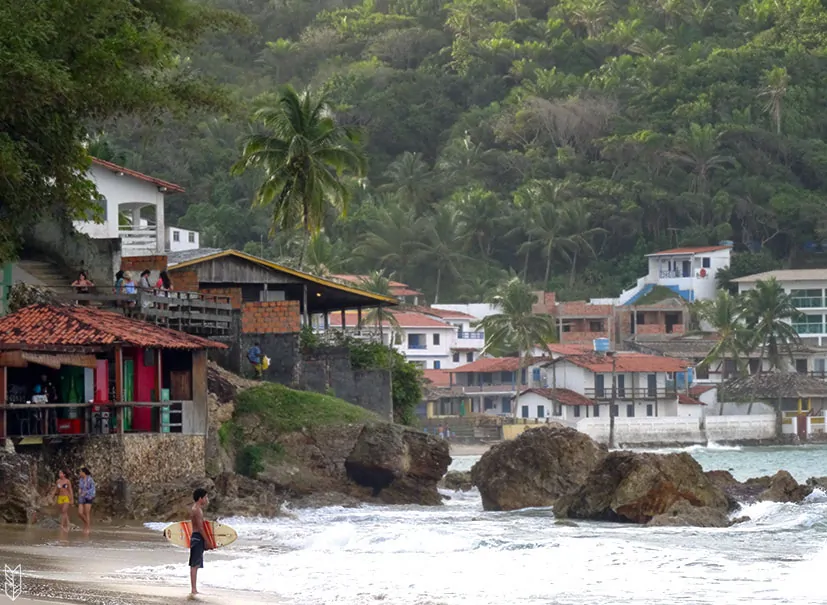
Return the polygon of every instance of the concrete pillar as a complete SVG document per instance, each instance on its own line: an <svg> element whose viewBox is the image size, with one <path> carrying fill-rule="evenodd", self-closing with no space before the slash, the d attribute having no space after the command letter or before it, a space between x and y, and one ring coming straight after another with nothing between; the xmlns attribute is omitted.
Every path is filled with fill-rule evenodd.
<svg viewBox="0 0 827 605"><path fill-rule="evenodd" d="M135 231L141 228L141 207L136 207L131 211L132 217L132 227Z"/></svg>
<svg viewBox="0 0 827 605"><path fill-rule="evenodd" d="M158 202L156 205L156 236L157 252L160 254L165 254L166 250L166 246L165 239L166 235L165 230L165 213L164 194L159 192L158 197Z"/></svg>

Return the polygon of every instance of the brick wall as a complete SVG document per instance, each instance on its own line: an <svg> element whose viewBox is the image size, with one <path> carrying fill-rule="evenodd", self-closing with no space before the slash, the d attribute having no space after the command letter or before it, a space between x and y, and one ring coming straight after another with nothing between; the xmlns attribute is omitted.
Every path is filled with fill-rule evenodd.
<svg viewBox="0 0 827 605"><path fill-rule="evenodd" d="M193 270L178 270L180 271L171 270L169 273L174 290L184 292L195 292L199 291L199 283L197 273Z"/></svg>
<svg viewBox="0 0 827 605"><path fill-rule="evenodd" d="M557 313L562 316L574 316L603 318L612 316L614 313L614 308L610 305L594 305L584 301L572 301L570 302L560 303L557 308Z"/></svg>
<svg viewBox="0 0 827 605"><path fill-rule="evenodd" d="M207 295L228 296L233 309L241 309L242 305L242 291L240 287L228 287L226 288L204 288L200 290L201 293Z"/></svg>
<svg viewBox="0 0 827 605"><path fill-rule="evenodd" d="M126 271L142 271L145 269L152 271L161 271L167 269L167 255L156 255L154 256L130 256L121 258L121 270Z"/></svg>
<svg viewBox="0 0 827 605"><path fill-rule="evenodd" d="M556 294L553 292L535 291L536 301L533 305L532 310L533 314L555 314Z"/></svg>
<svg viewBox="0 0 827 605"><path fill-rule="evenodd" d="M254 333L258 334L275 333L296 333L301 331L300 305L298 301L280 301L276 302L255 302L241 303L241 325L243 333Z"/></svg>
<svg viewBox="0 0 827 605"><path fill-rule="evenodd" d="M659 324L640 324L635 326L636 334L666 334L666 329L665 325Z"/></svg>

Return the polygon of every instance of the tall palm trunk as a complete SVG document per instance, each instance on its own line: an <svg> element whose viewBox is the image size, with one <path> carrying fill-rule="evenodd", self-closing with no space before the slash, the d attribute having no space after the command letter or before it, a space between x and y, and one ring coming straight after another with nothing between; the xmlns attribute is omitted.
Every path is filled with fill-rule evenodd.
<svg viewBox="0 0 827 605"><path fill-rule="evenodd" d="M439 295L441 280L441 267L437 267L437 273L435 293L434 304L438 304Z"/></svg>
<svg viewBox="0 0 827 605"><path fill-rule="evenodd" d="M576 266L578 254L578 250L575 248L572 258L571 265L571 269L569 283L569 287L573 287L574 285L576 274Z"/></svg>
<svg viewBox="0 0 827 605"><path fill-rule="evenodd" d="M550 241L547 247L546 251L547 255L547 259L545 273L544 288L547 287L550 276L550 268L552 257L552 250L553 242Z"/></svg>
<svg viewBox="0 0 827 605"><path fill-rule="evenodd" d="M310 231L307 229L304 230L304 235L302 239L302 244L300 250L300 254L298 262L298 270L301 271L303 270L303 266L304 260L310 237Z"/></svg>
<svg viewBox="0 0 827 605"><path fill-rule="evenodd" d="M525 257L522 277L524 281L526 280L530 254L532 240L529 236Z"/></svg>

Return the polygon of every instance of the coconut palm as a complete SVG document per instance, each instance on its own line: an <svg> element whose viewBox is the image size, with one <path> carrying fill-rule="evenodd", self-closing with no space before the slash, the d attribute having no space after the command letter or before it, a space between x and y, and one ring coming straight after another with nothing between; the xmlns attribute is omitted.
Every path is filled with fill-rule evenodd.
<svg viewBox="0 0 827 605"><path fill-rule="evenodd" d="M700 365L706 367L714 363L722 364L724 381L729 378L728 360L732 360L736 367L736 375L744 375L746 368L745 361L750 350L751 336L744 323L743 310L743 302L739 297L731 295L727 290L720 290L715 299L695 302L694 306L700 320L707 323L720 336L718 341Z"/></svg>
<svg viewBox="0 0 827 605"><path fill-rule="evenodd" d="M606 233L606 230L600 227L590 227L591 215L585 202L577 200L564 205L560 213L560 221L562 236L560 243L566 256L570 262L571 268L569 283L570 288L574 286L578 257L581 252L589 253L593 258L597 256L592 243L594 236L601 233Z"/></svg>
<svg viewBox="0 0 827 605"><path fill-rule="evenodd" d="M361 149L358 131L338 125L332 115L325 95L315 96L308 91L300 93L290 86L284 86L273 104L260 107L253 115L253 120L261 124L267 132L250 135L244 142L242 157L232 168L232 174L240 175L250 168L258 168L264 171L264 181L256 193L254 204L273 206L273 228L288 229L300 226L306 235L299 260L299 268L303 264L305 248L311 234L317 233L321 228L329 204L343 214L346 210L350 192L342 180L343 173L348 171L362 177L366 170L366 158Z"/></svg>
<svg viewBox="0 0 827 605"><path fill-rule="evenodd" d="M801 342L799 335L791 323L802 316L793 303L791 298L774 278L757 282L755 288L745 293L744 314L746 325L753 335L753 346L760 346L759 368L762 367L764 356L769 360L771 368L781 369L785 352L792 362L792 346Z"/></svg>
<svg viewBox="0 0 827 605"><path fill-rule="evenodd" d="M460 236L460 228L456 213L448 206L443 205L439 207L433 215L420 218L416 224L416 230L420 235L420 241L416 243L414 258L421 263L435 271L434 303L438 303L443 277L458 279L462 277L459 267L469 258L457 244Z"/></svg>
<svg viewBox="0 0 827 605"><path fill-rule="evenodd" d="M776 67L765 72L763 86L759 94L760 97L766 98L766 104L764 109L769 113L776 129L777 134L781 135L782 111L783 101L788 91L789 77L786 68L780 67Z"/></svg>
<svg viewBox="0 0 827 605"><path fill-rule="evenodd" d="M537 300L537 296L529 285L518 278L514 277L502 285L488 301L495 306L499 312L488 316L475 324L474 328L482 328L485 334L486 345L482 352L486 354L493 351L516 350L519 358L517 376L518 384L523 369L530 364L532 350L538 345L547 349L547 345L555 340L555 331L554 322L551 316L534 314L533 307ZM512 412L516 414L519 404L520 386L519 383Z"/></svg>
<svg viewBox="0 0 827 605"><path fill-rule="evenodd" d="M433 175L429 166L422 158L421 153L412 153L406 151L394 160L383 175L391 181L381 189L391 192L405 205L414 208L419 215L429 209L432 195L432 187Z"/></svg>
<svg viewBox="0 0 827 605"><path fill-rule="evenodd" d="M722 134L709 124L702 126L692 123L688 131L681 132L676 138L674 150L666 155L688 169L693 175L693 191L705 195L708 191L708 184L713 172L728 165L732 166L735 162L734 157L720 153L720 140Z"/></svg>
<svg viewBox="0 0 827 605"><path fill-rule="evenodd" d="M389 341L389 347L392 347L394 339L397 335L401 335L402 331L397 319L393 313L386 307L380 305L369 310L362 318L360 328L364 325L375 325L378 329L380 334L380 338L384 343L383 332L383 327L386 323L391 329ZM383 271L374 271L360 279L358 283L360 288L372 293L392 298L393 296L390 285L393 277L392 273L388 278Z"/></svg>
<svg viewBox="0 0 827 605"><path fill-rule="evenodd" d="M386 269L403 267L407 264L412 248L418 237L414 227L416 216L413 208L405 207L392 200L387 199L374 209L366 220L365 228L354 250L354 255L368 262L376 264Z"/></svg>

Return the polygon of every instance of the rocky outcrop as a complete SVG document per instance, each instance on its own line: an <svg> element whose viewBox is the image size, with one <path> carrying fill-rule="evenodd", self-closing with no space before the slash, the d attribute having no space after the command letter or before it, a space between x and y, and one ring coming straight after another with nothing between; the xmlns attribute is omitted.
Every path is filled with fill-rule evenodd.
<svg viewBox="0 0 827 605"><path fill-rule="evenodd" d="M789 472L783 470L778 472L770 478L768 487L757 498L762 501L799 503L812 493L813 487L806 485L801 485L791 476Z"/></svg>
<svg viewBox="0 0 827 605"><path fill-rule="evenodd" d="M33 521L39 505L40 496L37 489L37 472L36 463L29 458L12 453L0 452L0 507L0 522L11 523L25 523Z"/></svg>
<svg viewBox="0 0 827 605"><path fill-rule="evenodd" d="M211 500L209 511L213 514L231 516L275 517L281 515L281 509L284 499L272 485L233 473L226 472L215 478L214 489L210 494Z"/></svg>
<svg viewBox="0 0 827 605"><path fill-rule="evenodd" d="M529 507L550 506L559 498L579 488L586 480L590 473L605 457L607 451L583 433L570 428L542 427L525 431L514 440L501 443L491 448L471 470L472 483L480 489L484 510L513 510Z"/></svg>
<svg viewBox="0 0 827 605"><path fill-rule="evenodd" d="M693 506L686 500L681 499L670 506L664 513L652 517L647 526L659 527L680 526L708 527L717 528L728 527L733 523L726 512L719 508Z"/></svg>
<svg viewBox="0 0 827 605"><path fill-rule="evenodd" d="M637 523L647 523L657 516L666 514L677 503L682 500L694 507L707 507L725 512L729 509L729 502L724 492L705 475L700 466L690 455L685 453L665 455L620 451L610 453L600 462L576 491L559 499L555 507L555 514L561 517Z"/></svg>
<svg viewBox="0 0 827 605"><path fill-rule="evenodd" d="M470 491L474 487L470 471L449 471L439 483L439 487L449 490L458 491Z"/></svg>
<svg viewBox="0 0 827 605"><path fill-rule="evenodd" d="M816 489L827 492L827 477L811 477L806 480L806 485L811 487L815 490Z"/></svg>

